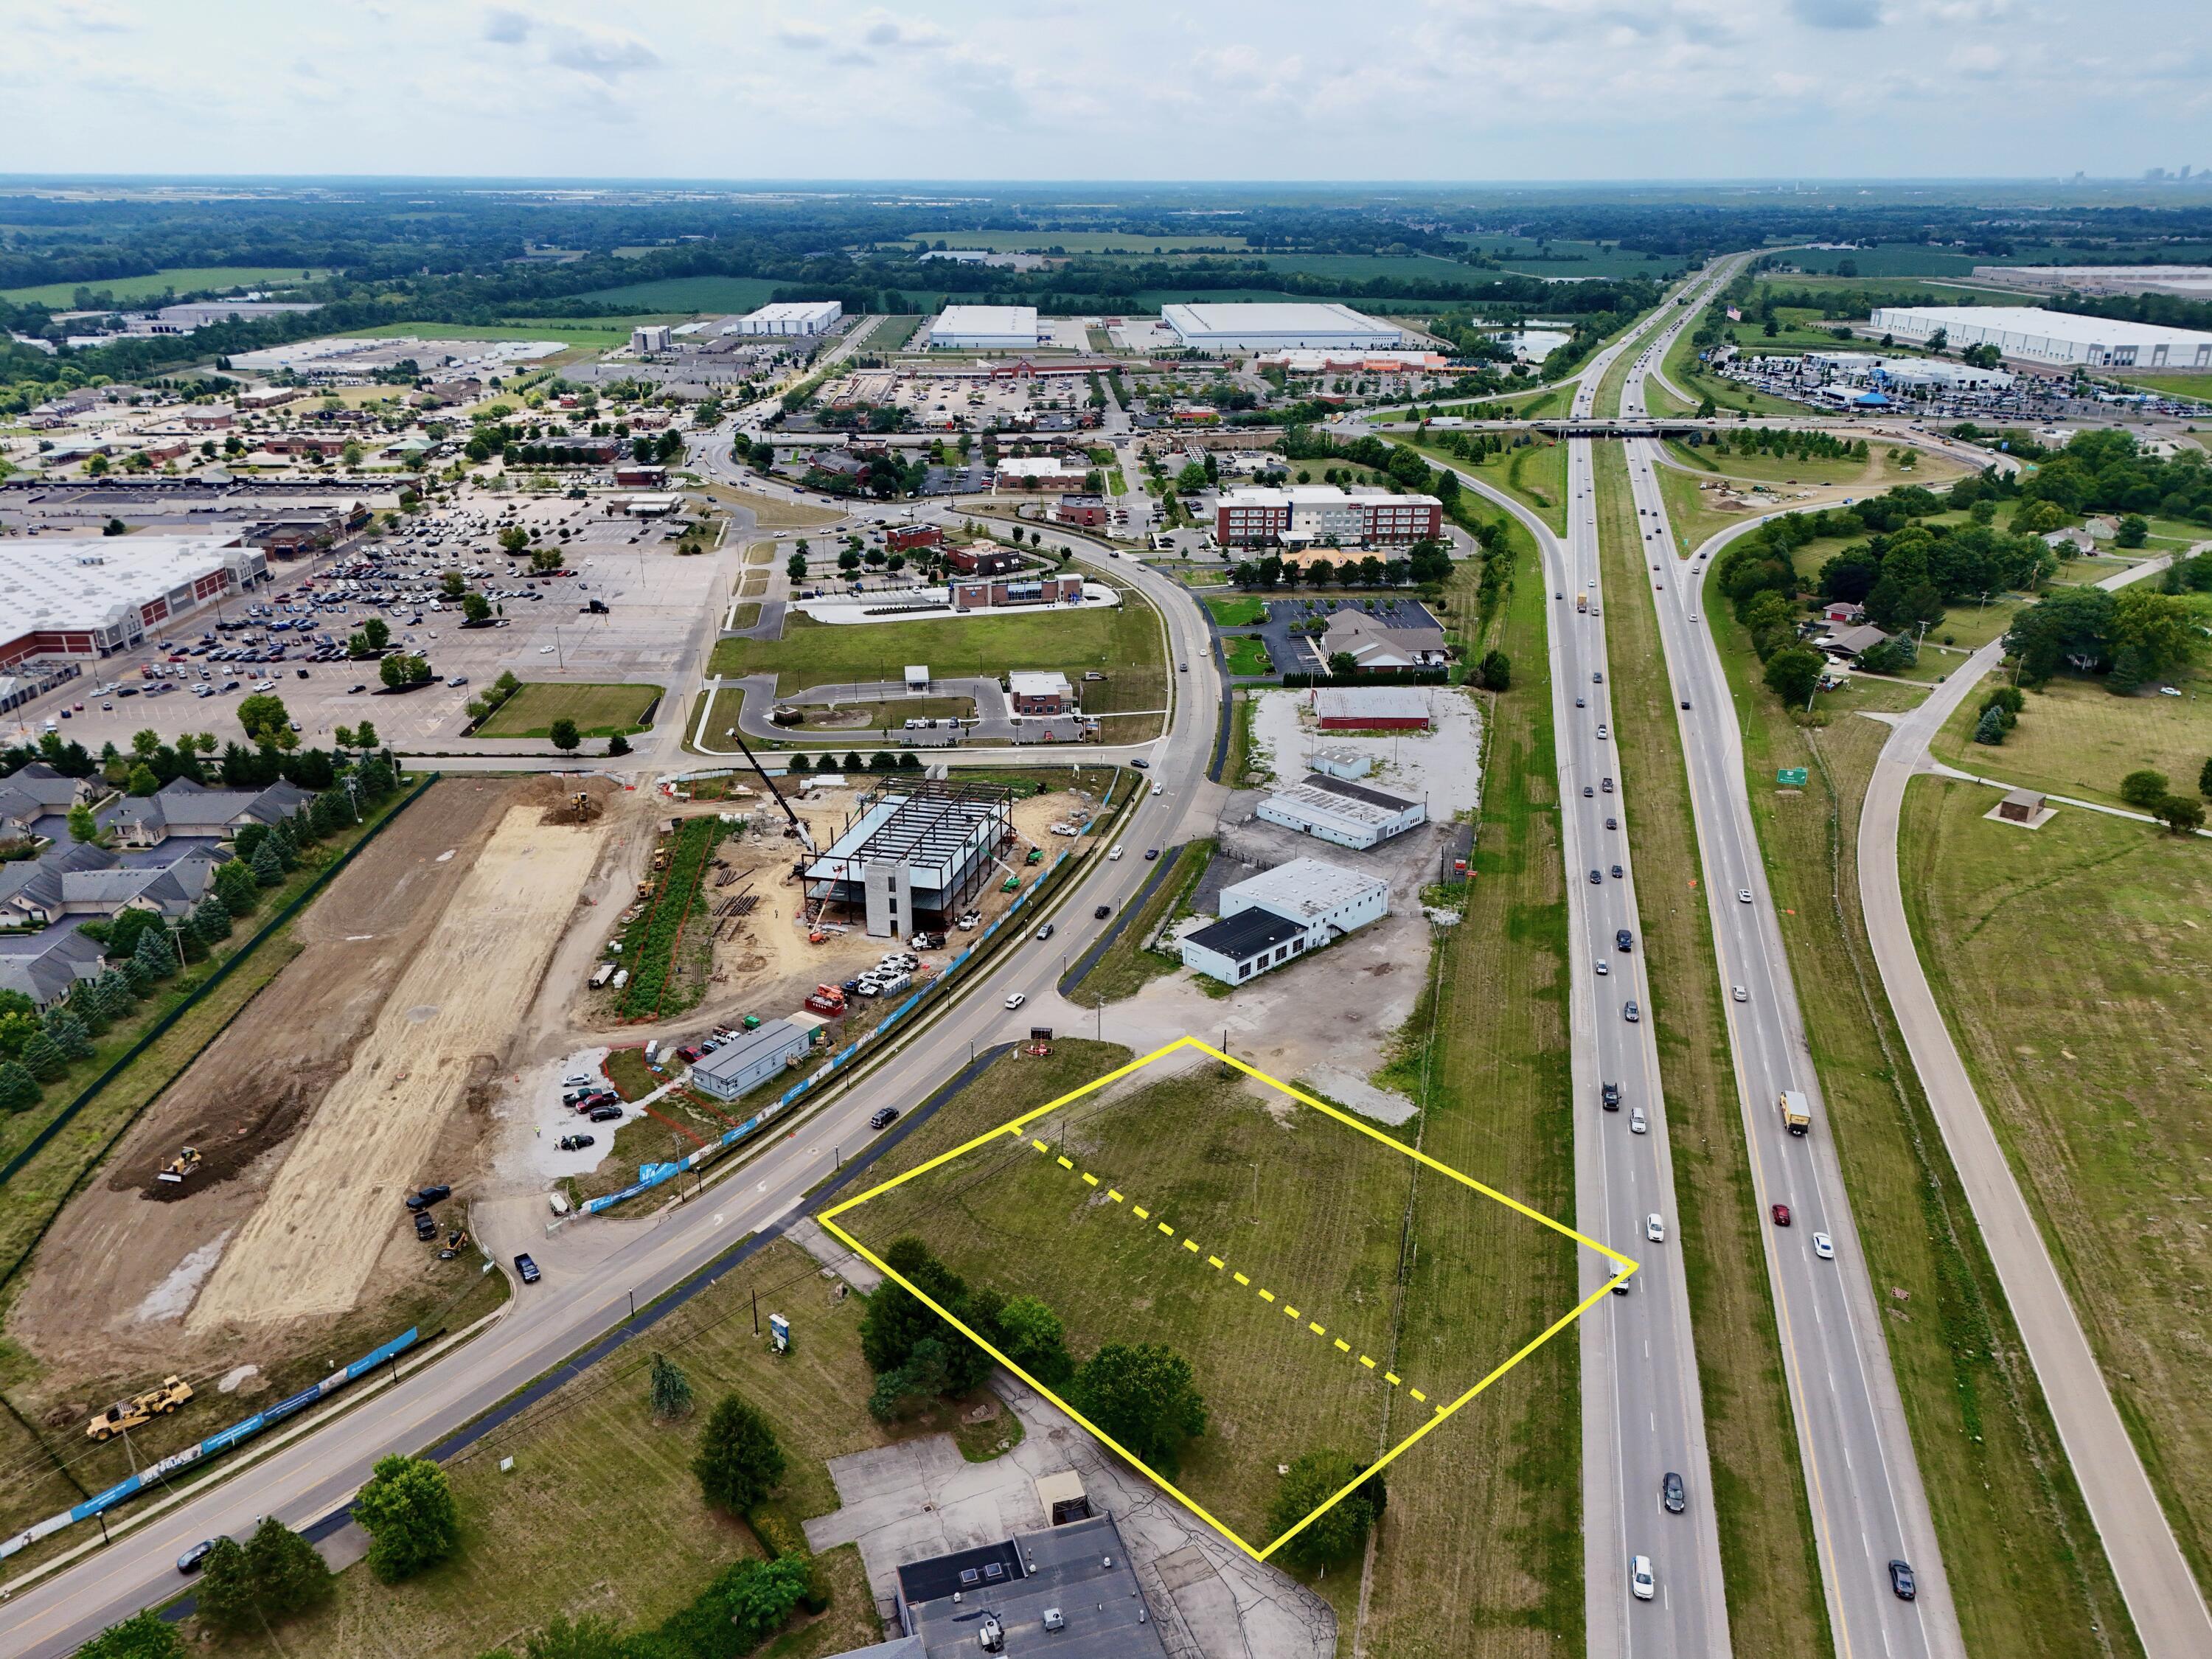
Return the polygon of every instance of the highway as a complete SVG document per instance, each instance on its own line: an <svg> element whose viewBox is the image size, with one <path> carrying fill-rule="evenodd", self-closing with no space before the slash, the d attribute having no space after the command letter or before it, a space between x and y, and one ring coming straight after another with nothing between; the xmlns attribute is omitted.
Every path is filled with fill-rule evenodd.
<svg viewBox="0 0 2212 1659"><path fill-rule="evenodd" d="M969 1061L974 1048L1027 1033L1028 1016L1006 1011L1004 999L1018 991L1035 1000L1055 985L1065 957L1085 951L1107 926L1091 915L1100 902L1119 914L1154 868L1141 852L1212 830L1215 794L1206 779L1221 695L1202 617L1171 580L1125 560L1114 571L1148 592L1168 620L1170 651L1190 669L1168 677L1176 693L1168 734L1150 746L1150 788L1120 836L1131 854L1117 863L1097 857L1064 889L1056 911L1057 937L1048 945L1027 939L1002 952L941 1015L891 1046L896 1060L880 1062L736 1173L659 1221L602 1219L532 1247L544 1273L489 1330L284 1447L245 1475L217 1484L0 1606L0 1657L43 1659L67 1654L103 1628L185 1588L173 1563L193 1542L224 1533L242 1537L264 1513L301 1528L343 1507L382 1455L425 1449L625 1320L634 1292L640 1305L674 1286L744 1238L794 1214L838 1149L848 1152L868 1142L867 1117L880 1106L908 1107Z"/></svg>
<svg viewBox="0 0 2212 1659"><path fill-rule="evenodd" d="M1689 775L1708 908L1723 983L1744 990L1743 1002L1723 992L1750 1164L1832 1630L1840 1659L1956 1659L1964 1650L1929 1510L1799 1009L1750 812L1736 712L1714 639L1702 622L1707 547L1689 562L1676 556L1650 440L1629 439L1627 459L1668 674ZM1813 1131L1801 1139L1784 1131L1776 1103L1784 1089L1802 1090L1813 1100ZM1630 370L1623 410L1641 413L1644 375L1664 353L1663 337ZM1908 1603L1892 1594L1887 1562L1909 1560L1917 1577L1918 1599ZM1811 1244L1815 1231L1833 1240L1834 1260L1820 1260ZM1773 1204L1788 1205L1794 1224L1786 1229L1767 1221Z"/></svg>

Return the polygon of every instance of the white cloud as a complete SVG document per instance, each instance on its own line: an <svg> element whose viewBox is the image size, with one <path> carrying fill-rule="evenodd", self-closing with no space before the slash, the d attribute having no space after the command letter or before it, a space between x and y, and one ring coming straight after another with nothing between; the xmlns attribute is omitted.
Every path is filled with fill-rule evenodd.
<svg viewBox="0 0 2212 1659"><path fill-rule="evenodd" d="M1790 10L1799 21L1816 28L1836 30L1862 30L1875 28L1881 21L1881 9L1875 0L1790 0Z"/></svg>

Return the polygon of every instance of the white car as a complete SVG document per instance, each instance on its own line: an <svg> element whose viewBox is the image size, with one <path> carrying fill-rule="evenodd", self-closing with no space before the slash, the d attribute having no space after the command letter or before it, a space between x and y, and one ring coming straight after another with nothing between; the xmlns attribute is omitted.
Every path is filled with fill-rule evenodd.
<svg viewBox="0 0 2212 1659"><path fill-rule="evenodd" d="M1637 1555L1632 1558L1631 1566L1631 1583L1633 1595L1639 1600L1651 1600L1656 1593L1656 1581L1650 1559L1642 1555Z"/></svg>
<svg viewBox="0 0 2212 1659"><path fill-rule="evenodd" d="M1164 783L1154 782L1150 793L1155 797L1162 796L1165 793Z"/></svg>
<svg viewBox="0 0 2212 1659"><path fill-rule="evenodd" d="M1637 1134L1648 1133L1648 1122L1644 1110L1641 1107L1632 1109L1630 1125L1631 1132Z"/></svg>
<svg viewBox="0 0 2212 1659"><path fill-rule="evenodd" d="M1665 1225L1662 1218L1657 1212L1647 1215L1645 1227L1647 1239L1654 1243L1665 1243Z"/></svg>
<svg viewBox="0 0 2212 1659"><path fill-rule="evenodd" d="M1753 903L1753 896L1749 889L1740 889L1737 896L1740 902L1746 904Z"/></svg>
<svg viewBox="0 0 2212 1659"><path fill-rule="evenodd" d="M1598 739L1603 740L1609 736L1607 726L1602 723L1597 726L1595 734Z"/></svg>
<svg viewBox="0 0 2212 1659"><path fill-rule="evenodd" d="M1017 993L1006 997L1004 1006L1007 1011L1018 1010L1025 1005L1027 999L1024 994Z"/></svg>
<svg viewBox="0 0 2212 1659"><path fill-rule="evenodd" d="M1604 960L1598 960L1594 964L1594 971L1599 975L1608 975L1610 971L1608 964Z"/></svg>
<svg viewBox="0 0 2212 1659"><path fill-rule="evenodd" d="M1109 861L1118 861L1123 857L1124 848L1121 844L1115 844L1110 850L1109 855Z"/></svg>
<svg viewBox="0 0 2212 1659"><path fill-rule="evenodd" d="M1747 989L1741 986L1731 986L1731 999L1737 1003L1747 1003L1748 1000Z"/></svg>
<svg viewBox="0 0 2212 1659"><path fill-rule="evenodd" d="M550 644L538 647L538 654L553 654L555 647Z"/></svg>
<svg viewBox="0 0 2212 1659"><path fill-rule="evenodd" d="M1832 1240L1826 1233L1816 1231L1811 1235L1811 1240L1816 1256L1823 1260L1834 1260L1835 1252Z"/></svg>

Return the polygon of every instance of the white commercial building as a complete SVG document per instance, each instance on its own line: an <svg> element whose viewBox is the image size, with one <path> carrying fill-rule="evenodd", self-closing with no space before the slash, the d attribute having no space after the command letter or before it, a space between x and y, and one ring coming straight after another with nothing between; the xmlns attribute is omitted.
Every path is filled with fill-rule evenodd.
<svg viewBox="0 0 2212 1659"><path fill-rule="evenodd" d="M1297 349L1356 349L1396 348L1405 343L1404 331L1337 303L1264 303L1171 304L1162 307L1162 321L1187 349L1218 351L1249 350L1276 351Z"/></svg>
<svg viewBox="0 0 2212 1659"><path fill-rule="evenodd" d="M1032 307L954 306L947 306L932 323L929 344L934 349L1033 349L1039 341L1037 311Z"/></svg>
<svg viewBox="0 0 2212 1659"><path fill-rule="evenodd" d="M100 658L131 647L200 605L236 593L268 574L264 556L234 532L197 536L151 534L28 542L27 538L0 543L0 672L36 657Z"/></svg>
<svg viewBox="0 0 2212 1659"><path fill-rule="evenodd" d="M672 348L672 329L665 325L635 327L631 337L631 349L634 353L642 356L669 351Z"/></svg>
<svg viewBox="0 0 2212 1659"><path fill-rule="evenodd" d="M1872 313L1869 327L1904 342L1920 345L1942 331L1950 349L1989 343L2007 357L2065 367L2212 368L2212 333L2029 307L1881 307Z"/></svg>
<svg viewBox="0 0 2212 1659"><path fill-rule="evenodd" d="M842 319L841 301L777 301L763 307L724 325L722 333L745 336L809 337L826 332Z"/></svg>
<svg viewBox="0 0 2212 1659"><path fill-rule="evenodd" d="M1425 822L1425 803L1335 776L1318 773L1266 797L1255 811L1259 819L1355 850L1365 850Z"/></svg>
<svg viewBox="0 0 2212 1659"><path fill-rule="evenodd" d="M1824 372L1831 380L1859 386L1869 386L1906 390L2000 391L2013 386L2015 377L2004 370L1978 368L1966 364L1938 359L1840 352L1803 354L1803 364ZM1761 362L1772 364L1784 360L1760 359Z"/></svg>
<svg viewBox="0 0 2212 1659"><path fill-rule="evenodd" d="M1389 914L1389 886L1383 878L1312 858L1297 858L1222 890L1218 921L1185 937L1181 943L1183 965L1231 985L1329 945L1340 936Z"/></svg>

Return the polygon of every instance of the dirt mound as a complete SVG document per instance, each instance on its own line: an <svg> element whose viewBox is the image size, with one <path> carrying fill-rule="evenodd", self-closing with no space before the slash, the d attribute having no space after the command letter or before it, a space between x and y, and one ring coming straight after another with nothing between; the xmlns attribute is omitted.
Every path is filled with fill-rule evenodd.
<svg viewBox="0 0 2212 1659"><path fill-rule="evenodd" d="M597 777L580 780L538 777L521 787L520 804L540 806L539 824L545 826L565 825L588 825L598 822L605 816L611 801L620 794L620 787L611 779Z"/></svg>
<svg viewBox="0 0 2212 1659"><path fill-rule="evenodd" d="M302 1117L340 1073L337 1063L304 1065L288 1072L263 1069L228 1083L202 1121L181 1127L177 1145L194 1146L203 1156L199 1167L181 1182L164 1182L156 1177L167 1161L163 1146L137 1147L131 1157L118 1158L107 1182L114 1191L138 1189L146 1199L170 1204L185 1199L201 1188L242 1175L263 1153L291 1136Z"/></svg>

